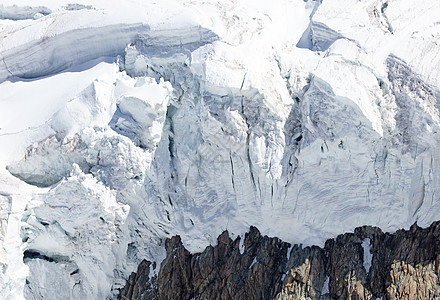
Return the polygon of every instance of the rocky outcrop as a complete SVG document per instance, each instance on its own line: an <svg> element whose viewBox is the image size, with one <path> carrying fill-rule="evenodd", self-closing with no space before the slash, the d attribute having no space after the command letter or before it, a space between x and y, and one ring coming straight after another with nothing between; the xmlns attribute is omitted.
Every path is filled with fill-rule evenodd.
<svg viewBox="0 0 440 300"><path fill-rule="evenodd" d="M309 299L440 299L440 223L436 222L424 230L415 224L408 231L400 230L392 234L382 232L379 228L367 226L356 228L354 233L347 233L327 241L324 248L313 246L304 248L300 245L291 245L278 239L264 236L253 226L245 236L242 248L240 244L240 236L233 241L226 230L218 238L218 246L209 246L201 253L191 254L184 247L178 235L166 241L167 258L162 262L158 275L150 276L150 262L143 261L136 272L131 275L125 287L120 291L120 299Z"/></svg>
<svg viewBox="0 0 440 300"><path fill-rule="evenodd" d="M156 299L157 295L157 290L155 287L155 276L150 281L150 267L152 263L144 259L140 264L136 273L132 273L129 278L127 283L120 293L120 299L138 299L149 300Z"/></svg>

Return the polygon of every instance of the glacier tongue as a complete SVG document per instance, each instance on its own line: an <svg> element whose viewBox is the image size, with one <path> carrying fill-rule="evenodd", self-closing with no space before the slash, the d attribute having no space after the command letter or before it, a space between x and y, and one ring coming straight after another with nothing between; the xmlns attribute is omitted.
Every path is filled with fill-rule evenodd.
<svg viewBox="0 0 440 300"><path fill-rule="evenodd" d="M81 1L77 7L38 1L53 12L35 20L1 20L0 109L0 265L1 298L54 298L90 299L113 297L142 259L159 262L164 258L163 239L178 234L188 250L195 252L217 242L216 237L225 229L238 236L254 225L266 235L276 236L288 242L320 245L328 238L362 225L378 225L384 230L394 230L417 222L424 227L439 217L439 146L439 47L434 46L440 35L435 13L440 7L436 2L410 1L349 1L343 5L334 0L282 1L275 5L262 0L250 2L225 1L222 5L208 1L163 2L155 5L138 1L120 6L114 1ZM405 14L413 7L423 15L415 22Z"/></svg>

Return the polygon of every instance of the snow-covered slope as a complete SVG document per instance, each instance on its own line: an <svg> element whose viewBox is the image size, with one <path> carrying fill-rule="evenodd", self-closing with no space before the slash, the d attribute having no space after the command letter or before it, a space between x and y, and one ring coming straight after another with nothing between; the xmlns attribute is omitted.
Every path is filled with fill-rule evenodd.
<svg viewBox="0 0 440 300"><path fill-rule="evenodd" d="M440 210L439 94L440 47L439 4L435 1L360 1L280 0L276 4L265 1L125 1L82 1L74 4L67 1L37 0L29 7L27 1L0 2L0 265L0 297L5 299L40 298L102 299L113 296L143 258L159 262L164 256L163 240L179 233L187 249L199 252L224 230L240 236L253 224L264 233L293 243L320 244L326 239L361 225L375 225L390 231L418 222L422 226L437 220Z"/></svg>

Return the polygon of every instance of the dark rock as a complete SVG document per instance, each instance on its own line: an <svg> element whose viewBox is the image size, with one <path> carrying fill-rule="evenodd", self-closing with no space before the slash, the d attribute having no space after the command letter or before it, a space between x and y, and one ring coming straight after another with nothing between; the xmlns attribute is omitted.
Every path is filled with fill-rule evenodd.
<svg viewBox="0 0 440 300"><path fill-rule="evenodd" d="M137 299L148 300L157 299L157 289L155 285L155 278L150 279L150 269L151 261L143 260L138 267L137 272L131 274L124 288L120 292L120 299Z"/></svg>
<svg viewBox="0 0 440 300"><path fill-rule="evenodd" d="M308 299L391 299L440 299L440 225L436 221L429 228L423 229L414 224L409 231L400 230L392 234L382 232L379 228L369 226L357 227L353 233L347 233L326 241L324 249L314 246L304 248L300 245L291 245L278 239L261 235L257 228L251 227L244 240L244 251L241 255L239 248L240 238L232 240L226 230L219 236L217 246L209 246L201 253L191 254L183 246L180 237L176 236L166 241L167 258L162 262L157 278L149 278L150 262L144 261L140 264L137 273L133 273L120 293L120 299ZM370 251L372 255L371 266L366 271L364 259L364 251ZM370 240L370 249L364 248L362 242Z"/></svg>

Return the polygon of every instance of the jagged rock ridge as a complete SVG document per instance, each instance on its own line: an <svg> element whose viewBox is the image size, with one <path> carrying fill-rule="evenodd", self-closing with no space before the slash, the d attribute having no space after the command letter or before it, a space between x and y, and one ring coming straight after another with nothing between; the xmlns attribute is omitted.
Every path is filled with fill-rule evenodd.
<svg viewBox="0 0 440 300"><path fill-rule="evenodd" d="M438 299L440 295L440 283L439 279L440 265L440 222L434 222L430 227L423 229L415 224L408 230L400 230L394 233L384 233L377 227L365 226L356 228L354 233L346 233L326 241L324 248L313 246L292 245L277 238L262 236L256 227L251 227L249 233L245 233L244 242L238 237L232 241L227 230L218 237L216 246L209 246L201 253L192 254L184 248L179 235L167 240L165 245L167 256L161 265L157 275L150 276L151 263L145 260L140 264L136 273L132 273L126 285L120 292L119 299L310 299Z"/></svg>

